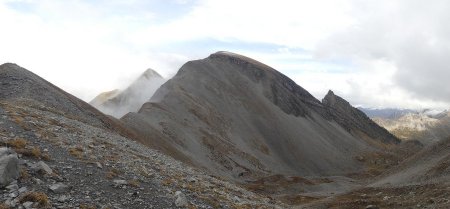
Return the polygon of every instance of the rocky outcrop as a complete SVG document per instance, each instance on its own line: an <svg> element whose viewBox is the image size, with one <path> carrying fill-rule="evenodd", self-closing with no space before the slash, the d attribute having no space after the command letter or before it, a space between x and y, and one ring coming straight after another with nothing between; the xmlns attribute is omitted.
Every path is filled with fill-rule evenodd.
<svg viewBox="0 0 450 209"><path fill-rule="evenodd" d="M368 117L360 110L354 107L348 102L340 97L336 95L330 90L324 98L323 97L322 103L328 110L333 119L348 131L354 135L363 137L367 136L372 139L376 140L385 144L397 144L401 141L385 129L377 124Z"/></svg>
<svg viewBox="0 0 450 209"><path fill-rule="evenodd" d="M8 185L12 182L18 179L19 175L19 161L16 153L8 148L2 147L0 149L0 188Z"/></svg>

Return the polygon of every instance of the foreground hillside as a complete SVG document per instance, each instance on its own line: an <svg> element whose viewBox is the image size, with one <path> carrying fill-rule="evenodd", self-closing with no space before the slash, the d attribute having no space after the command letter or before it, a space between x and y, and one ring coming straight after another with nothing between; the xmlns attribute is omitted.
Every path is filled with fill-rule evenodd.
<svg viewBox="0 0 450 209"><path fill-rule="evenodd" d="M5 176L15 172L1 173L0 198L0 208L135 208L173 208L180 207L203 208L253 208L257 207L270 208L276 207L276 202L187 166L157 151L145 147L131 140L126 131L120 131L120 123L115 123L114 129L109 127L113 122L85 103L55 87L32 73L14 64L5 64L0 66L0 93L0 139L2 148L0 148L0 165L9 159L8 172L17 169L16 177L3 182ZM14 165L14 159L18 159L18 164ZM10 147L7 151L5 146Z"/></svg>

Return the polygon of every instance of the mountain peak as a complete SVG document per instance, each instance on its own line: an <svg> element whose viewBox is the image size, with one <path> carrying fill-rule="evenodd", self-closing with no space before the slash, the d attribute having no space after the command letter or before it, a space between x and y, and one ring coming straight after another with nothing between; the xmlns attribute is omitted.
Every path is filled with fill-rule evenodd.
<svg viewBox="0 0 450 209"><path fill-rule="evenodd" d="M5 63L0 65L0 73L8 75L12 75L22 77L35 77L35 75L29 71L25 69L14 63Z"/></svg>
<svg viewBox="0 0 450 209"><path fill-rule="evenodd" d="M341 103L345 106L351 106L347 101L336 95L334 93L332 90L329 90L325 97L322 100L323 105L331 107L334 107L340 103Z"/></svg>
<svg viewBox="0 0 450 209"><path fill-rule="evenodd" d="M143 74L142 73L140 77L142 77L140 78L144 77L148 79L153 78L163 78L159 73L154 70L150 68L148 68Z"/></svg>
<svg viewBox="0 0 450 209"><path fill-rule="evenodd" d="M269 66L265 64L246 56L231 52L225 51L219 51L217 52L212 54L207 58L212 59L219 59L228 61L233 63L246 65L250 64L262 69L272 71L276 71L276 70Z"/></svg>
<svg viewBox="0 0 450 209"><path fill-rule="evenodd" d="M0 65L0 69L3 69L7 67L19 67L17 64L13 63L5 63Z"/></svg>

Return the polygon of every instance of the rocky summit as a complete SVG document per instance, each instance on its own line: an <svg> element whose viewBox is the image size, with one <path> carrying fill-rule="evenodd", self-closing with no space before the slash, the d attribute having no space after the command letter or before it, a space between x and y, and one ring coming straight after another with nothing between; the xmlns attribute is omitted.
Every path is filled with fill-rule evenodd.
<svg viewBox="0 0 450 209"><path fill-rule="evenodd" d="M229 52L217 52L204 59L190 61L183 65L174 77L156 84L155 78L162 79L154 70L147 70L125 90L116 90L99 95L91 103L95 108L18 65L9 63L0 66L0 208L246 208L450 208L449 159L449 139L445 138L427 146L415 140L401 141L378 125L348 102L331 91L320 101L291 79L269 66L245 56ZM110 108L110 112L105 111L104 107Z"/></svg>

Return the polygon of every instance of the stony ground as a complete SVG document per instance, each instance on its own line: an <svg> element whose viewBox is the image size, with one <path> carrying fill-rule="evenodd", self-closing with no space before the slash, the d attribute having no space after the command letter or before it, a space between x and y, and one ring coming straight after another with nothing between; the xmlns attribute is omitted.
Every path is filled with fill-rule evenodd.
<svg viewBox="0 0 450 209"><path fill-rule="evenodd" d="M357 189L352 192L334 197L327 198L307 205L300 206L297 208L312 208L316 209L321 208L368 208L366 209L396 208L400 209L402 208L409 209L416 208L445 209L450 208L450 184L446 183L444 184L430 184L414 185L398 187L368 187Z"/></svg>
<svg viewBox="0 0 450 209"><path fill-rule="evenodd" d="M19 179L0 191L0 208L175 208L179 207L186 208L285 208L288 207L267 197L250 192L240 187L192 168L160 153L116 134L80 122L74 118L68 118L34 101L19 101L0 101L0 145L10 147L18 154L20 161L20 175Z"/></svg>

